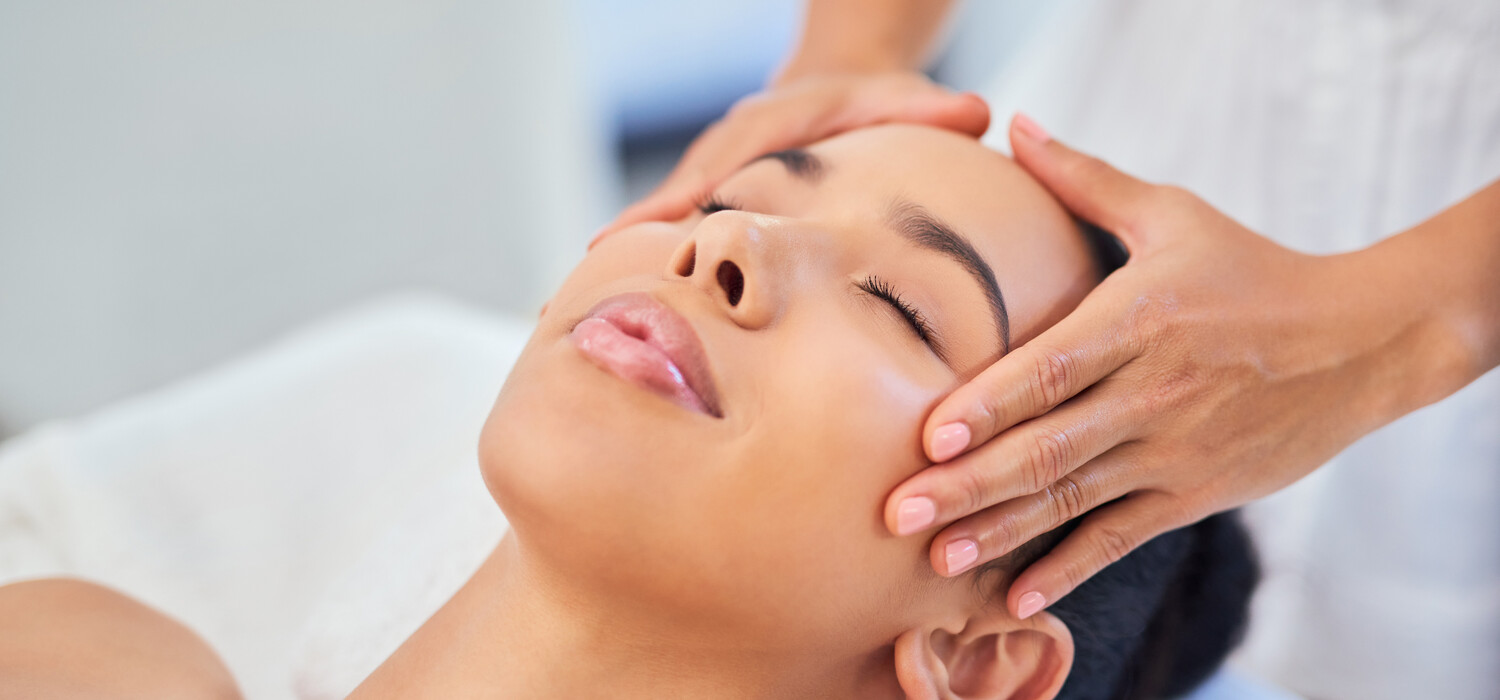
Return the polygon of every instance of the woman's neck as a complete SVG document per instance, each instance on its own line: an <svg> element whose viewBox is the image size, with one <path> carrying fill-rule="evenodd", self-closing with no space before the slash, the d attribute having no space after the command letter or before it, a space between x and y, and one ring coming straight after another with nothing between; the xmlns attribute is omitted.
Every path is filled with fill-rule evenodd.
<svg viewBox="0 0 1500 700"><path fill-rule="evenodd" d="M839 663L795 653L770 654L738 646L732 638L721 644L705 644L700 635L678 635L631 611L619 609L620 600L607 600L572 589L529 564L512 534L508 534L472 578L349 697L355 700L424 697L568 698L595 697L605 688L611 698L695 697L712 698L873 697L875 687L889 688L892 681L882 670L892 668L892 660L881 653Z"/></svg>

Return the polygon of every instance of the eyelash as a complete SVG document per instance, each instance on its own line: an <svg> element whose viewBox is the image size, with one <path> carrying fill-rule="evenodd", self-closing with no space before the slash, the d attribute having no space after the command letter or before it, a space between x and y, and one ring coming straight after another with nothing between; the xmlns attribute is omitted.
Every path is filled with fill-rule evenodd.
<svg viewBox="0 0 1500 700"><path fill-rule="evenodd" d="M857 286L863 291L885 302L903 316L922 342L937 352L937 343L934 332L925 318L917 308L904 300L891 284L874 275L868 275ZM742 210L739 204L716 193L710 193L698 200L695 206L704 216L727 210Z"/></svg>
<svg viewBox="0 0 1500 700"><path fill-rule="evenodd" d="M716 193L710 193L699 199L696 203L698 210L704 215L709 215L717 212L729 210L740 210L741 208L737 202L722 197Z"/></svg>
<svg viewBox="0 0 1500 700"><path fill-rule="evenodd" d="M913 330L923 342L936 351L935 334L930 325L918 309L901 298L898 292L888 283L876 276L870 274L857 286L867 293L884 301L904 316Z"/></svg>

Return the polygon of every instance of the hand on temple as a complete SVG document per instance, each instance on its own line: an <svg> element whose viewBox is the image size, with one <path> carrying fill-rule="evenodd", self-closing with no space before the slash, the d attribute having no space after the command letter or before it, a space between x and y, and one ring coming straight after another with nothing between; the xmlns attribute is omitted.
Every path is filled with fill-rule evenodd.
<svg viewBox="0 0 1500 700"><path fill-rule="evenodd" d="M1032 615L1150 538L1280 489L1301 478L1369 431L1460 388L1496 364L1493 322L1482 322L1496 302L1451 265L1424 263L1434 249L1464 238L1439 230L1494 214L1500 188L1495 185L1414 230L1357 252L1322 257L1296 253L1250 231L1182 189L1144 183L1055 141L1022 115L1009 131L1016 159L1076 214L1119 236L1131 255L1128 263L1104 280L1067 318L1000 360L935 407L924 426L924 447L935 464L898 487L887 501L886 520L893 533L907 535L945 525L931 543L930 560L940 574L953 575L978 566L1075 517L1085 516L1078 528L1013 581L1006 603L1018 617ZM1481 313L1461 316L1452 298L1479 298Z"/></svg>
<svg viewBox="0 0 1500 700"><path fill-rule="evenodd" d="M900 485L887 501L886 524L899 535L943 527L929 550L934 569L949 576L972 569L1075 517L1086 516L1077 529L1015 580L1006 601L1015 615L1032 615L1152 537L1273 492L1306 475L1363 435L1416 408L1445 397L1496 365L1500 299L1475 288L1476 272L1499 265L1492 223L1500 218L1500 185L1495 185L1426 223L1365 250L1334 256L1302 255L1251 232L1183 189L1146 184L1062 145L1022 118L1010 130L1015 159L1076 214L1119 236L1132 256L1125 267L1111 275L1068 318L996 363L933 410L922 433L929 457L940 463ZM913 70L792 72L739 104L697 138L661 187L623 212L594 239L640 221L677 219L690 214L698 199L745 163L766 152L801 146L847 130L884 122L923 123L978 136L988 127L989 109L976 95L951 93Z"/></svg>
<svg viewBox="0 0 1500 700"><path fill-rule="evenodd" d="M979 137L988 127L990 111L982 99L970 93L957 94L935 84L917 71L894 70L870 73L818 73L779 81L764 91L742 99L719 121L707 128L691 145L680 162L655 191L627 209L595 236L594 242L626 226L644 221L680 219L690 213L700 198L747 162L765 153L802 146L857 127L889 122L922 123Z"/></svg>

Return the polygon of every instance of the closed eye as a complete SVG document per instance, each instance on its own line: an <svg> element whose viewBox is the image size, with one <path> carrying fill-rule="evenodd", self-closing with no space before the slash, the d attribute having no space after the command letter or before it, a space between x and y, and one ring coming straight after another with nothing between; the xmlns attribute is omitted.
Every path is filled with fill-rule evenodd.
<svg viewBox="0 0 1500 700"><path fill-rule="evenodd" d="M887 282L874 275L869 275L856 285L863 291L885 302L903 316L917 337L941 358L945 358L943 344L936 332L919 309L902 298L897 290Z"/></svg>
<svg viewBox="0 0 1500 700"><path fill-rule="evenodd" d="M729 210L741 210L740 206L737 202L722 197L715 193L710 193L696 202L697 209L704 215L709 215L717 212Z"/></svg>

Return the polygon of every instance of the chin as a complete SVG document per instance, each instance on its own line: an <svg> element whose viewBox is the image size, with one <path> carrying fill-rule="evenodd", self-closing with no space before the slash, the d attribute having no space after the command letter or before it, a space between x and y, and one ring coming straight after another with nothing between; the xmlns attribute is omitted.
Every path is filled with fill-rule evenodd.
<svg viewBox="0 0 1500 700"><path fill-rule="evenodd" d="M521 356L496 401L480 435L479 460L484 480L523 548L561 558L555 563L573 570L593 571L632 550L638 558L643 543L662 541L662 533L651 531L675 521L673 509L664 504L686 465L703 446L693 444L692 425L681 408L627 384L591 365L562 338L543 338L539 333Z"/></svg>

